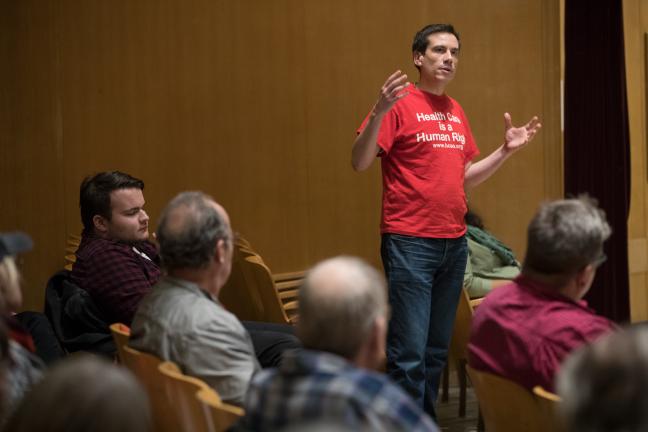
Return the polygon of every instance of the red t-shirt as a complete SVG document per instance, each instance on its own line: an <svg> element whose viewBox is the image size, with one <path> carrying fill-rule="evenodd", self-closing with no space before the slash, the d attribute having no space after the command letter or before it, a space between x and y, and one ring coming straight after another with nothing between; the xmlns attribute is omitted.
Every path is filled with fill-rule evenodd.
<svg viewBox="0 0 648 432"><path fill-rule="evenodd" d="M464 188L465 165L479 154L467 119L460 105L447 95L439 96L422 91L413 85L407 88L409 94L397 102L383 118L377 142L381 149L383 188L381 232L432 238L457 238L466 232L464 217L467 209ZM367 116L358 132L362 131L368 120Z"/></svg>

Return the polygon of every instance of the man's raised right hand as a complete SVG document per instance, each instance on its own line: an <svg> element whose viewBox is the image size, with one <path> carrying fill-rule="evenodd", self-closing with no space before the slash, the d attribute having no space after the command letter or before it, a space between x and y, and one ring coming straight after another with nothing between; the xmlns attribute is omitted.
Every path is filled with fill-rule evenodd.
<svg viewBox="0 0 648 432"><path fill-rule="evenodd" d="M388 77L388 78L382 86L379 98L374 107L374 114L381 116L387 113L396 102L410 93L408 91L404 91L410 83L407 80L407 75L398 70Z"/></svg>

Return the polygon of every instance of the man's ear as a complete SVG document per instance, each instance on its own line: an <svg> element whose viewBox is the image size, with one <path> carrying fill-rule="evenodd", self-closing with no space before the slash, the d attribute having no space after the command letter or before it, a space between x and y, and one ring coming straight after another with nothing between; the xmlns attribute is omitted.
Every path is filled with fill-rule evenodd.
<svg viewBox="0 0 648 432"><path fill-rule="evenodd" d="M105 217L104 217L100 215L94 215L92 219L94 228L98 233L106 233L108 230L108 222Z"/></svg>
<svg viewBox="0 0 648 432"><path fill-rule="evenodd" d="M416 66L421 66L422 64L422 60L423 54L419 52L413 52L413 61Z"/></svg>
<svg viewBox="0 0 648 432"><path fill-rule="evenodd" d="M593 279L595 276L596 269L593 265L589 264L579 270L575 276L575 282L573 285L572 292L567 295L579 301L589 290L591 286Z"/></svg>
<svg viewBox="0 0 648 432"><path fill-rule="evenodd" d="M576 276L577 283L579 287L579 288L585 285L589 280L592 276L592 272L594 271L594 267L590 264L588 264L580 270L578 272Z"/></svg>
<svg viewBox="0 0 648 432"><path fill-rule="evenodd" d="M385 317L380 316L376 319L372 325L372 329L368 343L368 350L370 357L369 361L370 363L369 368L376 370L383 370L386 361L385 354L386 335L387 323Z"/></svg>
<svg viewBox="0 0 648 432"><path fill-rule="evenodd" d="M216 244L214 254L214 258L217 262L221 264L225 262L226 254L226 248L227 246L224 240L225 239L219 239Z"/></svg>

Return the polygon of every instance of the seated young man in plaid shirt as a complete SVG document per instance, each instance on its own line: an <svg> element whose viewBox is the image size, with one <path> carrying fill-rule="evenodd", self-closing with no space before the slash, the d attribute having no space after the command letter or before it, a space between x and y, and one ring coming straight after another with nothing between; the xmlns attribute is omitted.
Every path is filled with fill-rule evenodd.
<svg viewBox="0 0 648 432"><path fill-rule="evenodd" d="M144 209L145 201L143 194L144 182L127 174L117 171L99 173L85 178L80 188L80 206L83 229L81 242L76 253L76 260L71 274L72 282L88 292L108 323L121 322L129 326L140 302L160 277L159 256L156 248L149 240L149 217Z"/></svg>
<svg viewBox="0 0 648 432"><path fill-rule="evenodd" d="M144 209L145 201L143 193L144 181L118 171L96 173L83 180L80 190L80 209L84 228L71 275L72 282L87 291L102 315L102 319L108 324L120 322L130 326L141 302L152 290L153 286L161 279L160 258L157 248L149 241L149 217ZM280 361L283 351L301 347L290 326L250 321L244 321L243 326L250 335L259 362L262 367L276 366Z"/></svg>
<svg viewBox="0 0 648 432"><path fill-rule="evenodd" d="M254 375L245 403L246 417L242 420L241 428L257 431L270 431L292 425L314 424L346 427L352 430L401 431L437 431L435 424L404 392L384 375L370 371L381 365L384 359L387 318L386 284L379 272L358 258L339 257L322 262L309 272L299 294L299 318L297 332L304 345L304 350L284 354L284 362L276 369L265 369Z"/></svg>

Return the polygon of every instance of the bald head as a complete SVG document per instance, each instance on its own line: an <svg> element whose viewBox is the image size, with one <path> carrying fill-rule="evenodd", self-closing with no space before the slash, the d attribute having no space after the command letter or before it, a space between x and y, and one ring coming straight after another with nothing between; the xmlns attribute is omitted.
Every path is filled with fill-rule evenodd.
<svg viewBox="0 0 648 432"><path fill-rule="evenodd" d="M176 196L166 207L163 211L156 235L160 245L160 254L163 264L168 270L185 269L198 269L206 267L214 256L216 244L221 239L229 243L232 238L228 215L225 210L210 197L200 192L183 192Z"/></svg>
<svg viewBox="0 0 648 432"><path fill-rule="evenodd" d="M385 281L380 273L361 259L350 257L336 257L322 262L314 267L308 274L299 292L299 318L297 330L300 338L306 348L331 352L349 359L353 358L367 339L377 318L386 316L387 306Z"/></svg>

